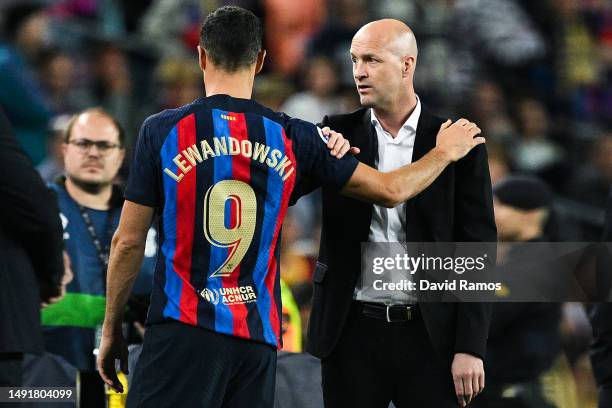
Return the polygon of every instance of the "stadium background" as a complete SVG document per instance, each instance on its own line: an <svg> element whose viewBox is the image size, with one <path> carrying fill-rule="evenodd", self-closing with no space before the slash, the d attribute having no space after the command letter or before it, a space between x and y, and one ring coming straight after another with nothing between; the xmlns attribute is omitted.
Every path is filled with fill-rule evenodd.
<svg viewBox="0 0 612 408"><path fill-rule="evenodd" d="M612 0L299 0L220 1L208 0L52 0L33 2L43 7L27 17L7 13L8 7L28 0L1 0L2 34L0 41L0 105L6 111L18 137L48 182L61 172L61 132L72 112L100 105L116 116L126 129L131 147L143 119L157 111L186 104L204 93L195 53L201 21L208 11L225 4L237 4L250 9L264 20L268 53L266 68L256 81L254 98L274 109L318 123L325 114L350 111L358 107L347 50L355 30L369 20L391 16L403 20L414 29L420 47L414 88L430 110L455 119L462 115L478 123L487 139L493 182L514 171L540 175L555 190L554 219L549 232L554 241L596 241L603 225L605 201L612 179ZM282 276L293 293L305 329L308 316L312 269L318 248L320 213L317 196L308 196L292 209L284 225ZM590 327L581 304L566 304L562 328L565 357L552 381L560 381L567 394L562 397L567 407L594 407L595 389L588 359ZM125 177L129 168L128 159L121 174Z"/></svg>

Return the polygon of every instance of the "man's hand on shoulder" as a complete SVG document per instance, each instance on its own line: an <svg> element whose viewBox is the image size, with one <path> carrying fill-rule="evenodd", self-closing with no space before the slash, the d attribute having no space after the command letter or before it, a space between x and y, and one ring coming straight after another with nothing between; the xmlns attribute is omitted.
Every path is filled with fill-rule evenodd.
<svg viewBox="0 0 612 408"><path fill-rule="evenodd" d="M321 129L322 134L327 138L327 148L331 150L330 154L335 157L339 159L343 157L349 150L351 154L358 154L360 151L360 149L356 147L351 147L349 141L345 139L341 133L336 132L327 127Z"/></svg>
<svg viewBox="0 0 612 408"><path fill-rule="evenodd" d="M474 123L462 118L453 123L450 119L442 124L436 138L436 149L443 153L450 161L456 161L462 158L470 152L475 147L480 144L485 143L485 137L475 137L481 133L481 129Z"/></svg>
<svg viewBox="0 0 612 408"><path fill-rule="evenodd" d="M466 353L456 353L452 362L451 371L455 388L456 395L460 406L464 407L470 403L472 399L484 390L485 382L485 376L483 362L480 358L474 356Z"/></svg>

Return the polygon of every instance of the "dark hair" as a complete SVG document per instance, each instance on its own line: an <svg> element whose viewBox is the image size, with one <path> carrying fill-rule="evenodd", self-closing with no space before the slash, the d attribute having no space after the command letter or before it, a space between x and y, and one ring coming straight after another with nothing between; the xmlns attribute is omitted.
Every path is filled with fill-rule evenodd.
<svg viewBox="0 0 612 408"><path fill-rule="evenodd" d="M226 71L233 72L251 65L256 62L257 56L262 49L263 28L261 22L252 12L237 6L224 6L209 14L205 19L200 32L200 45L206 52L214 64Z"/></svg>
<svg viewBox="0 0 612 408"><path fill-rule="evenodd" d="M22 25L26 22L28 18L35 14L44 10L43 6L34 2L29 3L24 1L25 4L19 4L7 7L2 12L2 34L7 41L12 42L15 40L18 31Z"/></svg>
<svg viewBox="0 0 612 408"><path fill-rule="evenodd" d="M98 107L86 109L73 115L67 125L63 135L63 142L67 144L70 140L71 133L74 126L79 117L85 114L92 113L98 114L107 117L114 125L118 132L118 138L120 147L124 148L125 144L125 132L123 128L119 122L109 113L103 109Z"/></svg>

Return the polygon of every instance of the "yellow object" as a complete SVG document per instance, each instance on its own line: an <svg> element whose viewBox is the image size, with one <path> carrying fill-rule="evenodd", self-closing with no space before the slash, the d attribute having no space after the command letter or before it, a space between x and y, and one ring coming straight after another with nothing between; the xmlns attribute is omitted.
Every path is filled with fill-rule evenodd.
<svg viewBox="0 0 612 408"><path fill-rule="evenodd" d="M283 321L282 325L283 329L283 348L285 351L298 353L302 351L302 329L300 312L288 285L281 278L281 291L282 307Z"/></svg>
<svg viewBox="0 0 612 408"><path fill-rule="evenodd" d="M128 389L128 384L126 375L122 372L118 372L117 376L123 386L123 392L119 393L115 391L107 385L105 386L106 390L107 397L108 403L107 408L123 408L126 406L126 402Z"/></svg>

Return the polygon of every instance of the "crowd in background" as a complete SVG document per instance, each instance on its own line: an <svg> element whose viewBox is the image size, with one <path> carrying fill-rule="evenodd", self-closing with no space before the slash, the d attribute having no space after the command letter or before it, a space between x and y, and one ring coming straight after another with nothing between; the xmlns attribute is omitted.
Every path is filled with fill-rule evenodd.
<svg viewBox="0 0 612 408"><path fill-rule="evenodd" d="M48 0L44 1L4 0L0 5L2 28L0 40L0 104L9 118L18 138L48 182L62 173L62 134L72 113L97 105L114 115L127 131L128 149L133 145L140 125L146 117L161 110L186 104L205 94L197 59L200 24L208 11L230 2L250 9L264 21L267 58L263 73L256 80L254 98L266 106L316 123L326 115L351 111L359 107L348 50L352 36L365 22L387 16L403 20L413 29L420 47L414 85L426 108L441 116L455 118L463 116L479 124L488 140L489 163L493 184L512 172L536 174L553 188L555 198L548 236L555 241L590 241L599 239L604 218L604 206L612 180L612 0L302 0L298 3L284 0L129 0ZM305 327L311 293L311 276L318 249L320 207L316 192L302 199L290 212L283 229L282 276L292 291ZM566 304L562 329L565 352L583 408L588 406L594 390L586 354L591 330L581 304ZM129 158L121 173L124 179L129 169Z"/></svg>

